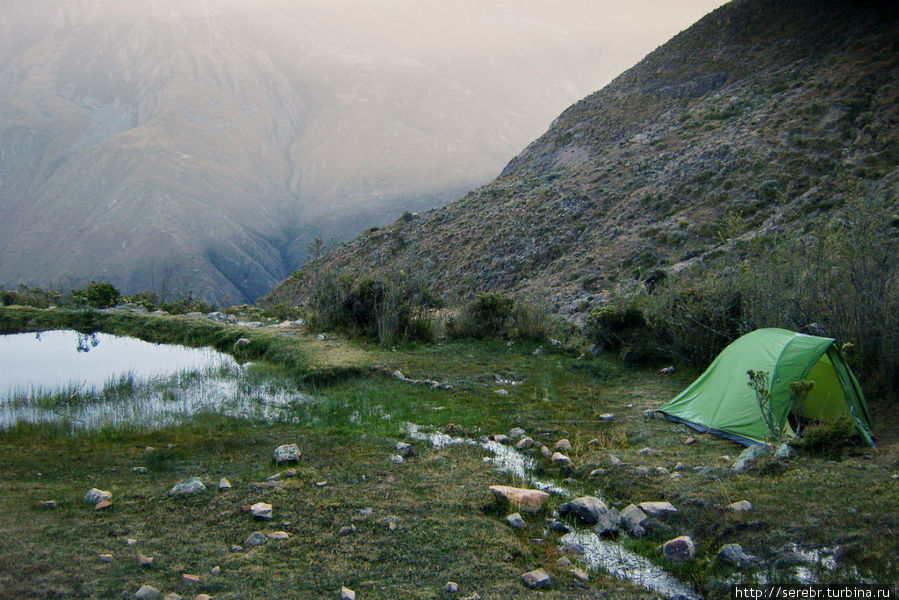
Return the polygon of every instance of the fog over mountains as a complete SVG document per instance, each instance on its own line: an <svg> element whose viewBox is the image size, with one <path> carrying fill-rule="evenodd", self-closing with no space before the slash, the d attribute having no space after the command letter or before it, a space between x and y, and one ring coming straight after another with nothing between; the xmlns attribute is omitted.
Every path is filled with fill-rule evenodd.
<svg viewBox="0 0 899 600"><path fill-rule="evenodd" d="M79 285L90 279L109 281L128 292L148 288L170 293L189 289L212 300L251 301L308 259L307 244L314 237L345 239L369 226L390 222L402 213L439 205L492 178L568 104L590 92L717 3L697 0L678 4L674 14L658 20L656 3L564 0L327 0L4 0L0 13L0 284Z"/></svg>

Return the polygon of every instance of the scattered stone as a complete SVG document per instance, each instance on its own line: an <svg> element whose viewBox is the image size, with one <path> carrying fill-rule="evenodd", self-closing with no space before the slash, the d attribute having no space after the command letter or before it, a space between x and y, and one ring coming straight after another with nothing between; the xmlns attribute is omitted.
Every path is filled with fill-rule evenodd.
<svg viewBox="0 0 899 600"><path fill-rule="evenodd" d="M272 505L267 503L259 502L250 506L250 512L253 517L259 519L272 519Z"/></svg>
<svg viewBox="0 0 899 600"><path fill-rule="evenodd" d="M687 466L682 462L678 462L674 467L674 471L679 472L686 470Z"/></svg>
<svg viewBox="0 0 899 600"><path fill-rule="evenodd" d="M774 452L775 458L779 460L787 460L793 458L796 454L793 448L787 443L783 442L777 446Z"/></svg>
<svg viewBox="0 0 899 600"><path fill-rule="evenodd" d="M551 578L544 569L540 568L523 574L522 579L524 583L528 588L535 589L546 589L550 587L551 583Z"/></svg>
<svg viewBox="0 0 899 600"><path fill-rule="evenodd" d="M687 536L680 536L663 543L662 552L666 559L676 562L692 561L695 557L695 545L692 539Z"/></svg>
<svg viewBox="0 0 899 600"><path fill-rule="evenodd" d="M349 526L345 526L339 529L338 534L339 536L344 537L356 533L357 530L354 524Z"/></svg>
<svg viewBox="0 0 899 600"><path fill-rule="evenodd" d="M275 540L286 540L290 537L288 533L284 531L274 531L269 534L268 538Z"/></svg>
<svg viewBox="0 0 899 600"><path fill-rule="evenodd" d="M54 500L47 500L45 501L38 501L38 507L40 508L49 510L53 510L57 508L57 502Z"/></svg>
<svg viewBox="0 0 899 600"><path fill-rule="evenodd" d="M253 532L244 542L244 546L253 547L261 545L267 543L268 539L263 533L259 532Z"/></svg>
<svg viewBox="0 0 899 600"><path fill-rule="evenodd" d="M552 454L551 459L552 462L558 464L570 464L571 462L569 457L557 451Z"/></svg>
<svg viewBox="0 0 899 600"><path fill-rule="evenodd" d="M137 540L133 538L126 538L126 540L125 541L127 546L132 546L136 544L137 542Z"/></svg>
<svg viewBox="0 0 899 600"><path fill-rule="evenodd" d="M296 443L293 444L281 445L274 450L273 456L273 460L278 464L290 462L299 462L300 451Z"/></svg>
<svg viewBox="0 0 899 600"><path fill-rule="evenodd" d="M688 437L688 438L684 440L683 444L686 445L690 445L694 444L697 441L695 437Z"/></svg>
<svg viewBox="0 0 899 600"><path fill-rule="evenodd" d="M722 546L717 553L717 560L723 562L731 564L739 568L756 562L757 558L751 555L745 553L740 544L733 543Z"/></svg>
<svg viewBox="0 0 899 600"><path fill-rule="evenodd" d="M110 501L108 500L104 500L102 501L97 503L94 507L95 510L103 510L108 508L112 506L114 504Z"/></svg>
<svg viewBox="0 0 899 600"><path fill-rule="evenodd" d="M600 516L609 510L607 506L602 500L590 496L578 498L570 502L563 504L559 508L559 514L564 517L572 513L587 524L594 524L598 522Z"/></svg>
<svg viewBox="0 0 899 600"><path fill-rule="evenodd" d="M217 576L221 574L221 567L217 565L210 570L210 574L214 576Z"/></svg>
<svg viewBox="0 0 899 600"><path fill-rule="evenodd" d="M669 502L665 501L659 501L657 502L641 502L638 506L645 514L652 516L657 516L665 514L675 514L679 511Z"/></svg>
<svg viewBox="0 0 899 600"><path fill-rule="evenodd" d="M138 565L145 568L151 568L154 561L154 557L150 556L146 556L138 552Z"/></svg>
<svg viewBox="0 0 899 600"><path fill-rule="evenodd" d="M600 515L594 528L594 532L599 536L608 535L615 535L618 531L621 517L620 513L617 509L613 508Z"/></svg>
<svg viewBox="0 0 899 600"><path fill-rule="evenodd" d="M448 593L454 594L459 591L459 587L458 583L450 581L445 585L444 590Z"/></svg>
<svg viewBox="0 0 899 600"><path fill-rule="evenodd" d="M549 497L548 493L543 491L537 490L518 488L501 485L495 485L488 488L490 492L494 494L497 500L506 502L521 511L530 512L536 512L542 509Z"/></svg>
<svg viewBox="0 0 899 600"><path fill-rule="evenodd" d="M250 340L246 338L239 338L233 345L233 350L238 350L249 345L250 344Z"/></svg>
<svg viewBox="0 0 899 600"><path fill-rule="evenodd" d="M207 594L203 593L199 594L197 594L194 598L194 600L213 600L215 599L211 596Z"/></svg>
<svg viewBox="0 0 899 600"><path fill-rule="evenodd" d="M227 478L222 477L219 481L218 486L218 491L227 491L232 489L232 485Z"/></svg>
<svg viewBox="0 0 899 600"><path fill-rule="evenodd" d="M320 341L325 341L327 338L326 334L322 332L317 335L317 339Z"/></svg>
<svg viewBox="0 0 899 600"><path fill-rule="evenodd" d="M526 431L520 427L514 427L507 433L508 437L514 439L518 439L526 435Z"/></svg>
<svg viewBox="0 0 899 600"><path fill-rule="evenodd" d="M588 441L588 445L600 445L601 443L599 439L598 438L594 438Z"/></svg>
<svg viewBox="0 0 899 600"><path fill-rule="evenodd" d="M113 558L113 554L100 554L98 557L99 562L104 563L108 563L112 562Z"/></svg>
<svg viewBox="0 0 899 600"><path fill-rule="evenodd" d="M244 550L243 546L232 544L229 549L232 552L243 552Z"/></svg>
<svg viewBox="0 0 899 600"><path fill-rule="evenodd" d="M649 475L653 473L653 469L651 467L642 465L640 466L635 467L635 471L639 474L644 475Z"/></svg>
<svg viewBox="0 0 899 600"><path fill-rule="evenodd" d="M533 355L538 356L542 356L544 353L542 346L537 348L532 352Z"/></svg>
<svg viewBox="0 0 899 600"><path fill-rule="evenodd" d="M552 454L553 454L551 450L546 446L545 445L541 445L540 447L540 451L541 455L545 458L551 458Z"/></svg>
<svg viewBox="0 0 899 600"><path fill-rule="evenodd" d="M507 397L505 396L509 396L509 392L505 389L498 389L494 391L496 395Z"/></svg>
<svg viewBox="0 0 899 600"><path fill-rule="evenodd" d="M322 488L328 485L328 482L326 481L316 481L318 482L314 482L314 485L319 488Z"/></svg>
<svg viewBox="0 0 899 600"><path fill-rule="evenodd" d="M609 455L608 460L609 460L609 464L613 467L619 467L623 465L623 461L621 459L614 455Z"/></svg>
<svg viewBox="0 0 899 600"><path fill-rule="evenodd" d="M747 448L738 456L732 467L732 471L736 473L743 473L751 464L757 460L767 452L767 447L759 445L755 445Z"/></svg>
<svg viewBox="0 0 899 600"><path fill-rule="evenodd" d="M506 516L506 521L511 528L516 529L525 529L527 525L520 513L516 512Z"/></svg>
<svg viewBox="0 0 899 600"><path fill-rule="evenodd" d="M168 491L170 495L178 495L182 496L189 495L205 491L206 488L202 481L197 477L193 477L176 485Z"/></svg>
<svg viewBox="0 0 899 600"><path fill-rule="evenodd" d="M579 568L575 568L568 571L578 579L583 582L588 582L590 578L589 579L589 574L585 571Z"/></svg>
<svg viewBox="0 0 899 600"><path fill-rule="evenodd" d="M405 463L405 459L401 456L397 454L391 454L388 459L390 463L397 464L401 464Z"/></svg>
<svg viewBox="0 0 899 600"><path fill-rule="evenodd" d="M356 600L356 592L344 586L342 586L340 590L340 600Z"/></svg>
<svg viewBox="0 0 899 600"><path fill-rule="evenodd" d="M554 446L554 450L562 452L566 452L571 450L573 446L568 439L564 438L556 442Z"/></svg>
<svg viewBox="0 0 899 600"><path fill-rule="evenodd" d="M183 600L183 597L173 592L164 596L163 600Z"/></svg>
<svg viewBox="0 0 899 600"><path fill-rule="evenodd" d="M599 420L602 421L607 421L605 422L611 421L615 419L615 415L612 413L604 413L599 416Z"/></svg>
<svg viewBox="0 0 899 600"><path fill-rule="evenodd" d="M520 451L525 450L535 445L534 441L530 436L525 436L520 439L515 446L516 449Z"/></svg>
<svg viewBox="0 0 899 600"><path fill-rule="evenodd" d="M620 525L629 533L635 537L640 537L644 536L646 532L643 526L649 517L636 505L630 503L620 514Z"/></svg>
<svg viewBox="0 0 899 600"><path fill-rule="evenodd" d="M593 478L603 475L607 472L606 469L600 468L595 468L597 469L593 469L590 473L590 477Z"/></svg>
<svg viewBox="0 0 899 600"><path fill-rule="evenodd" d="M111 501L112 496L111 492L102 490L95 488L91 488L85 495L84 501L89 504L95 505L103 501Z"/></svg>
<svg viewBox="0 0 899 600"><path fill-rule="evenodd" d="M644 455L654 454L657 452L653 449L648 447L647 447L640 449L637 454Z"/></svg>
<svg viewBox="0 0 899 600"><path fill-rule="evenodd" d="M568 533L572 530L568 525L562 522L555 519L547 519L547 525L550 531L556 532L563 535Z"/></svg>
<svg viewBox="0 0 899 600"><path fill-rule="evenodd" d="M273 489L279 487L284 482L276 481L266 481L264 482L254 482L250 484L251 489L257 489L255 490L264 489Z"/></svg>
<svg viewBox="0 0 899 600"><path fill-rule="evenodd" d="M400 441L402 442L397 442L395 448L398 454L403 457L411 457L414 453L412 445L408 443Z"/></svg>
<svg viewBox="0 0 899 600"><path fill-rule="evenodd" d="M199 576L195 574L188 574L184 573L186 574L182 574L181 579L182 583L189 584L187 585L199 584L200 580Z"/></svg>
<svg viewBox="0 0 899 600"><path fill-rule="evenodd" d="M569 567L573 565L572 561L567 557L563 556L559 558L557 562L557 566L562 567Z"/></svg>
<svg viewBox="0 0 899 600"><path fill-rule="evenodd" d="M675 480L681 479L682 478L682 474L680 473L674 473L670 475L670 479Z"/></svg>
<svg viewBox="0 0 899 600"><path fill-rule="evenodd" d="M723 456L719 456L719 460L726 462L731 462L732 460L733 459L729 456L731 455L721 455Z"/></svg>
<svg viewBox="0 0 899 600"><path fill-rule="evenodd" d="M464 433L463 429L458 425L454 423L449 423L445 428L444 432L448 435L455 436L459 436Z"/></svg>
<svg viewBox="0 0 899 600"><path fill-rule="evenodd" d="M512 440L507 435L503 434L494 434L492 437L495 442L503 444L509 444Z"/></svg>
<svg viewBox="0 0 899 600"><path fill-rule="evenodd" d="M137 474L144 474L148 473L148 469L146 467L140 466L136 466L138 467L133 467L131 468L131 472Z"/></svg>
<svg viewBox="0 0 899 600"><path fill-rule="evenodd" d="M154 600L159 597L159 591L155 587L147 585L142 585L134 595L135 600Z"/></svg>
<svg viewBox="0 0 899 600"><path fill-rule="evenodd" d="M670 472L667 468L663 467L656 467L654 472L658 475L668 475L671 473Z"/></svg>
<svg viewBox="0 0 899 600"><path fill-rule="evenodd" d="M747 500L743 500L736 502L734 502L726 506L726 509L733 512L748 512L753 510L753 506L751 502Z"/></svg>

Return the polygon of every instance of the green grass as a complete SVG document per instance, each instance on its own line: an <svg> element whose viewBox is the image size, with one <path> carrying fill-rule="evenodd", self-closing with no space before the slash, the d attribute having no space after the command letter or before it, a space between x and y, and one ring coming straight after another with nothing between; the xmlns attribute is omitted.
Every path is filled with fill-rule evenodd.
<svg viewBox="0 0 899 600"><path fill-rule="evenodd" d="M825 580L895 582L899 573L894 539L897 515L895 420L879 420L889 407L874 407L880 450L853 449L838 462L803 454L782 467L769 462L746 474L732 475L723 454L735 459L742 447L660 419L644 420L643 411L660 405L688 383L685 375L663 377L652 371L627 370L606 359L584 360L560 352L534 356L532 344L462 341L388 349L342 340L328 342L337 356L327 358L313 337L155 318L146 322L114 319L101 325L145 331L201 331L208 339L247 337L265 354L298 358L320 352L321 366L305 368L289 363L258 362L246 384L299 387L314 400L291 408L298 424L266 423L203 413L180 426L146 431L136 428L69 435L64 428L19 425L0 434L0 598L111 598L134 592L144 582L189 598L201 591L220 598L329 598L345 584L363 598L451 598L442 588L448 580L460 583L460 599L477 592L481 598L594 598L598 592L617 598L654 598L652 594L597 572L584 587L559 565L558 535L544 531L543 520L565 499L553 496L544 514L525 516L530 527L518 533L504 525L505 509L495 506L486 488L492 484L522 484L482 460L488 455L478 447L454 446L438 450L416 441L415 455L399 466L388 461L408 422L441 431L453 424L470 437L524 427L533 438L550 446L562 436L572 440L573 471L563 485L576 494L599 494L618 509L631 502L668 499L680 513L651 521L647 538L625 541L625 547L651 559L711 598L727 596L726 580L737 572L714 561L718 547L735 541L767 562L763 569L773 581L786 582L793 568L782 549L793 543L805 548L844 546L845 555L835 573L821 573ZM297 442L303 453L297 475L273 490L250 486L281 470L270 459L276 445ZM698 559L686 565L668 565L655 546L681 533L693 536L698 545ZM291 539L239 553L228 551L254 531L288 530ZM194 475L212 484L208 492L189 498L170 498L168 488ZM555 578L551 590L533 593L522 586L520 574L539 566ZM408 378L437 380L454 386L450 391L402 383L367 367L399 368ZM98 513L81 500L91 486L112 491L114 506ZM254 522L240 507L259 501L273 504L274 520ZM673 468L678 461L689 466L680 479L637 473L638 466ZM537 455L539 477L562 483L567 475ZM727 513L720 507L743 498L752 501L756 510L743 514ZM193 589L180 582L181 573L199 574L202 582ZM156 558L150 570L137 566L137 552ZM219 493L214 485L224 475L234 490ZM57 510L38 509L38 500L57 500ZM622 468L609 469L610 453L626 462ZM341 538L339 528L354 524L356 533ZM96 560L101 552L115 555L108 565ZM32 325L53 319L31 312ZM612 423L599 420L600 413L615 413ZM394 532L381 522L396 516ZM600 466L608 471L594 478L589 474ZM709 474L694 472L693 466L708 466ZM208 573L216 564L223 570L218 577ZM494 375L520 384L495 383ZM146 475L130 471L144 465Z"/></svg>

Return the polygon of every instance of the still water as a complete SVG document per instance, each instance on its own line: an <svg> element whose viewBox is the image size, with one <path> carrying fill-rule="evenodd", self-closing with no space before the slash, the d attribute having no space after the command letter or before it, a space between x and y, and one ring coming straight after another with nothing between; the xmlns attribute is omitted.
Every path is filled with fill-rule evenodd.
<svg viewBox="0 0 899 600"><path fill-rule="evenodd" d="M192 348L181 346L149 343L135 338L98 333L88 335L73 331L55 330L42 332L0 336L0 398L7 398L12 395L31 395L34 390L45 393L74 388L84 391L101 387L108 382L124 376L142 380L167 376L180 372L237 367L232 357L209 348Z"/></svg>

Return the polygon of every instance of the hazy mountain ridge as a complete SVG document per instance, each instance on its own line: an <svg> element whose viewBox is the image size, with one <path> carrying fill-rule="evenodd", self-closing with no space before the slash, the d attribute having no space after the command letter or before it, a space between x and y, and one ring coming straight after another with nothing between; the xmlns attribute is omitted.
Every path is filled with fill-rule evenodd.
<svg viewBox="0 0 899 600"><path fill-rule="evenodd" d="M186 4L169 0L136 3L107 0L9 0L0 15L0 284L69 285L93 279L108 280L125 289L190 289L211 299L250 300L268 290L307 257L306 243L316 235L341 238L404 212L440 205L491 176L534 135L551 108L602 75L590 60L572 61L607 51L587 23L575 35L523 10L504 34L486 35L516 13L500 3L411 3L409 22L400 25L380 4L227 0ZM430 40L424 23L446 22L445 39ZM404 57L405 42L420 50L415 58ZM454 31L449 25L466 20L466 10L477 16ZM536 10L552 10L551 4L531 3Z"/></svg>
<svg viewBox="0 0 899 600"><path fill-rule="evenodd" d="M660 268L677 272L725 250L721 234L750 235L779 228L812 229L825 225L831 214L854 198L882 195L896 203L899 153L896 124L899 72L895 10L879 3L738 0L719 9L648 56L609 85L565 111L547 131L508 165L499 178L445 207L361 236L310 267L309 272L332 268L362 271L388 264L423 274L438 292L453 298L492 289L540 298L576 320L618 282ZM284 282L266 301L302 300L309 281L301 271Z"/></svg>

